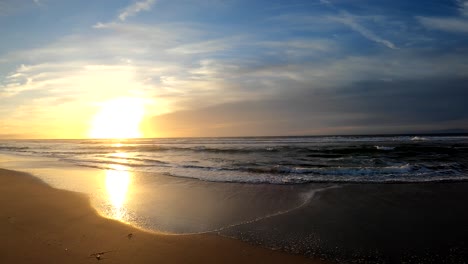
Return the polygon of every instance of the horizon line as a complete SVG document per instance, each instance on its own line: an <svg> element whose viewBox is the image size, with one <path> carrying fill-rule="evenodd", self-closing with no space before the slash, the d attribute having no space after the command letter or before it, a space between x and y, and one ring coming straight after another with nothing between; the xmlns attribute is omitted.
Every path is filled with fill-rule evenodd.
<svg viewBox="0 0 468 264"><path fill-rule="evenodd" d="M118 140L124 140L147 139L185 139L208 138L279 138L294 137L298 138L305 137L348 137L353 136L362 137L371 136L415 136L419 135L424 136L432 136L455 135L468 135L468 130L464 130L463 132L419 132L397 133L390 133L360 134L332 134L310 135L286 135L264 136L257 135L247 136L199 136L177 137L149 137L127 138L0 138L0 142L2 140Z"/></svg>

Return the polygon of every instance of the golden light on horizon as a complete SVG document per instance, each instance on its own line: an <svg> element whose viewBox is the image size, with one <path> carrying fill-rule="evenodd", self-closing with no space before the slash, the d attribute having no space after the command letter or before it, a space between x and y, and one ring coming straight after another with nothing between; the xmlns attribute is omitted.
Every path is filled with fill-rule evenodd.
<svg viewBox="0 0 468 264"><path fill-rule="evenodd" d="M145 114L143 100L136 98L129 98L125 97L123 98L119 98L108 101L102 104L100 111L94 116L89 134L89 137L94 138L137 138L142 137L142 133L140 130L140 124Z"/></svg>
<svg viewBox="0 0 468 264"><path fill-rule="evenodd" d="M124 170L123 166L115 165L112 170L105 170L105 185L108 196L108 199L112 209L108 212L109 216L115 219L120 220L124 220L126 214L125 205L127 198L128 191L131 183L131 173Z"/></svg>

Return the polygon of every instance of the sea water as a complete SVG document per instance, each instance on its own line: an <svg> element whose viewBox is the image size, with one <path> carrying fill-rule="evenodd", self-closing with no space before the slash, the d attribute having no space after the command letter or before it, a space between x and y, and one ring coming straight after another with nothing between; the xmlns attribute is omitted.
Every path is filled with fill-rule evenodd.
<svg viewBox="0 0 468 264"><path fill-rule="evenodd" d="M394 135L392 136L338 136L316 137L260 137L238 138L189 138L101 140L18 140L0 141L0 152L14 154L56 158L75 165L103 169L113 169L140 172L158 173L178 177L193 178L206 181L221 182L284 184L295 184L315 182L416 182L468 180L468 135Z"/></svg>

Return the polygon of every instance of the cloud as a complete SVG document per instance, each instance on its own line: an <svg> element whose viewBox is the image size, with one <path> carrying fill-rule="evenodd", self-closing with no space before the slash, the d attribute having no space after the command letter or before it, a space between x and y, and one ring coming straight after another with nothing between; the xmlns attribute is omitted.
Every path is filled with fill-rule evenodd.
<svg viewBox="0 0 468 264"><path fill-rule="evenodd" d="M212 40L195 43L185 44L177 46L168 50L168 52L178 54L189 54L208 53L220 51L227 50L230 45L229 45L227 40L223 39L219 40Z"/></svg>
<svg viewBox="0 0 468 264"><path fill-rule="evenodd" d="M391 49L397 49L396 45L390 41L383 38L379 36L358 22L357 19L359 17L351 15L348 11L337 8L331 1L327 0L320 0L320 3L339 13L339 16L329 16L328 19L334 21L341 23L345 25L356 32L360 34L367 39L383 45Z"/></svg>
<svg viewBox="0 0 468 264"><path fill-rule="evenodd" d="M8 16L17 15L22 13L25 11L35 8L40 5L40 4L39 0L0 0L0 18L4 16Z"/></svg>
<svg viewBox="0 0 468 264"><path fill-rule="evenodd" d="M93 82L102 84L106 87L122 87L117 89L121 94L126 92L140 95L144 97L163 97L167 107L163 111L191 107L201 102L208 104L221 101L243 100L247 98L256 99L287 87L287 82L292 81L303 83L313 82L315 87L337 87L344 84L365 79L370 76L378 80L393 80L439 76L455 76L468 72L463 55L443 56L427 55L415 56L413 52L400 50L373 56L362 56L338 52L346 45L330 39L302 39L292 38L281 41L266 41L254 36L216 38L208 39L203 28L195 28L191 25L162 24L153 26L134 24L111 23L104 26L99 26L99 30L106 30L105 34L79 35L68 36L41 48L14 52L3 57L10 61L20 62L26 65L12 71L9 79L1 84L0 92L5 96L10 96L44 90L59 91L61 87L74 87L75 92L86 92ZM107 78L118 80L116 83L97 78L97 73ZM99 100L105 97L104 93L91 100ZM130 88L126 90L120 84L125 84ZM235 56L240 50L243 56ZM223 92L230 95L219 97ZM92 46L81 44L93 42ZM113 78L112 71L118 75ZM229 52L234 56L226 56Z"/></svg>
<svg viewBox="0 0 468 264"><path fill-rule="evenodd" d="M468 1L458 0L457 2L459 9L460 14L463 16L468 17Z"/></svg>
<svg viewBox="0 0 468 264"><path fill-rule="evenodd" d="M155 2L155 0L142 0L144 1L140 1L133 3L133 4L126 7L118 16L119 20L124 21L128 18L128 17L133 16L142 11L146 11L150 10L152 6Z"/></svg>
<svg viewBox="0 0 468 264"><path fill-rule="evenodd" d="M229 66L230 62L212 58L214 52L228 49L239 43L233 35L226 39L207 39L203 29L184 25L161 24L156 26L121 23L110 23L103 26L98 26L99 30L106 31L101 34L86 34L66 36L45 46L33 49L17 51L5 54L2 58L11 64L21 63L22 65L12 70L4 80L0 80L0 101L7 101L19 106L31 104L30 98L44 98L74 96L83 102L96 102L106 100L116 96L133 96L151 99L158 104L148 112L154 115L191 107L202 102L206 103L239 100L247 95L226 81L235 73L235 65ZM223 92L226 96L220 99L216 97ZM256 98L255 93L249 93L250 98ZM43 109L50 109L49 105L45 104ZM82 44L93 42L92 46ZM203 56L198 56L201 51Z"/></svg>
<svg viewBox="0 0 468 264"><path fill-rule="evenodd" d="M455 33L468 33L468 1L457 0L456 3L458 10L459 16L443 17L436 17L416 16L416 18L425 28Z"/></svg>
<svg viewBox="0 0 468 264"><path fill-rule="evenodd" d="M392 126L406 128L436 125L429 116L448 127L464 120L467 111L461 99L467 96L459 86L468 79L467 53L462 49L446 49L437 52L411 47L399 50L394 43L386 39L393 25L389 17L357 16L344 11L333 12L333 17L324 13L299 17L285 16L275 20L268 20L268 29L246 31L244 27L222 31L222 26L197 23L177 23L139 24L124 20L141 11L149 9L154 1L147 5L125 9L126 14L108 23L96 23L92 29L64 37L33 49L10 51L2 54L0 59L13 67L5 78L0 80L0 107L6 110L0 114L0 121L19 125L3 133L25 130L32 118L43 124L52 124L56 114L65 121L67 112L72 117L73 109L91 115L95 109L94 103L122 96L145 98L153 102L147 111L154 119L154 127L167 125L167 136L174 136L171 131L181 130L180 136L210 135L205 131L212 131L212 135L272 135L277 134L344 133L343 131L365 131L377 125L381 131ZM350 43L349 34L341 35L344 25L366 38L387 48L367 50ZM446 91L448 95L444 97L444 83L451 85ZM379 25L371 25L370 20L377 21ZM298 31L302 34L291 34Z"/></svg>
<svg viewBox="0 0 468 264"><path fill-rule="evenodd" d="M326 54L336 53L339 49L338 45L332 40L323 38L305 39L292 39L281 41L262 41L256 44L263 50L266 50L269 54L280 57L295 58L302 58L307 59L311 57L311 56L318 57L322 56Z"/></svg>
<svg viewBox="0 0 468 264"><path fill-rule="evenodd" d="M455 18L447 17L449 18L441 17L427 17L419 16L417 17L416 17L421 24L427 28L456 33L468 33L468 19L462 18Z"/></svg>
<svg viewBox="0 0 468 264"><path fill-rule="evenodd" d="M353 16L348 13L343 11L340 16L329 17L330 20L339 22L347 26L351 29L362 35L364 37L370 40L383 45L391 49L397 49L396 45L390 41L382 38L377 35L365 27L358 23L354 16Z"/></svg>
<svg viewBox="0 0 468 264"><path fill-rule="evenodd" d="M331 134L356 133L399 133L411 131L432 131L448 128L468 128L468 107L464 101L468 93L464 86L468 78L443 79L432 78L423 80L410 80L393 82L379 81L366 81L350 84L337 89L311 89L312 84L302 85L289 83L289 91L283 90L260 101L238 101L209 106L200 105L196 108L188 111L179 111L155 117L149 122L163 136L215 136L290 135Z"/></svg>
<svg viewBox="0 0 468 264"><path fill-rule="evenodd" d="M96 29L101 29L110 27L109 26L109 24L107 23L103 23L99 22L95 24L92 26L92 27Z"/></svg>

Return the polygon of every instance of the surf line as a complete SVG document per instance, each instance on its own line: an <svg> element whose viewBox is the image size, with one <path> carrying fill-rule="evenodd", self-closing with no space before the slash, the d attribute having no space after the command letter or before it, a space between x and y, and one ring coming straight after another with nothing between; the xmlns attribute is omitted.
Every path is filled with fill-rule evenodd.
<svg viewBox="0 0 468 264"><path fill-rule="evenodd" d="M302 193L299 195L303 196L303 202L296 206L288 209L279 211L249 220L225 226L214 230L197 233L197 234L212 233L218 233L224 230L238 226L249 224L266 219L270 218L289 213L296 210L300 209L309 203L314 197L317 193L328 190L342 187L338 185L334 185L332 186L317 189L313 189L307 192Z"/></svg>

